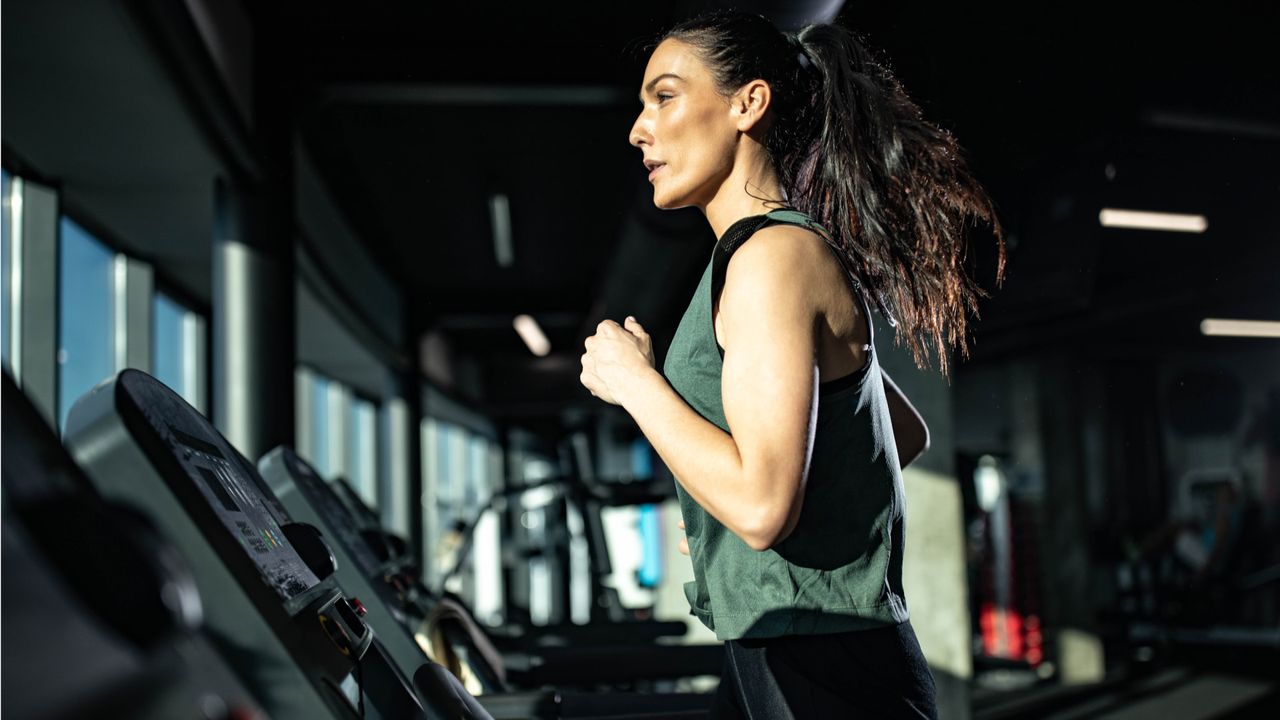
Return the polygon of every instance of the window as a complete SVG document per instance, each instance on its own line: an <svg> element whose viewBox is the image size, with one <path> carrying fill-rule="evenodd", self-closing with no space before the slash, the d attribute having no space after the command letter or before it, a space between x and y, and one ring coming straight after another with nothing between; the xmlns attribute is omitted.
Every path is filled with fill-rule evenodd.
<svg viewBox="0 0 1280 720"><path fill-rule="evenodd" d="M447 422L428 417L424 422L423 454L424 480L431 500L424 504L426 512L425 523L427 530L425 539L424 557L428 559L427 580L434 583L457 562L454 554L461 540L460 525L469 521L476 508L469 508L465 502L466 482L466 430Z"/></svg>
<svg viewBox="0 0 1280 720"><path fill-rule="evenodd" d="M371 508L379 507L377 467L377 410L374 403L359 397L353 397L349 405L349 416L346 436L348 441L347 458L347 477L360 495Z"/></svg>
<svg viewBox="0 0 1280 720"><path fill-rule="evenodd" d="M79 397L98 383L112 375L116 369L115 304L115 278L117 267L115 254L73 221L63 217L59 225L58 283L58 315L57 388L59 428L64 427L69 410Z"/></svg>
<svg viewBox="0 0 1280 720"><path fill-rule="evenodd" d="M322 476L331 479L334 475L337 465L333 460L329 439L331 435L330 426L330 381L326 377L309 372L309 401L310 430L306 454L318 473Z"/></svg>
<svg viewBox="0 0 1280 720"><path fill-rule="evenodd" d="M378 456L379 446L379 404L356 394L348 385L303 367L296 371L297 386L298 453L308 461L320 475L330 480L341 478L347 481L371 508L378 509L380 497Z"/></svg>
<svg viewBox="0 0 1280 720"><path fill-rule="evenodd" d="M433 588L438 588L445 573L458 566L459 572L451 578L447 589L458 593L468 600L476 617L486 624L498 624L502 618L502 584L500 552L500 527L496 511L489 510L479 517L480 510L488 504L498 483L502 462L500 446L487 437L450 422L428 416L422 423L423 474L426 500L423 504L425 580ZM476 525L472 532L468 556L460 563L457 556L466 526L474 521Z"/></svg>
<svg viewBox="0 0 1280 720"><path fill-rule="evenodd" d="M205 382L204 378L205 356L204 346L205 324L202 317L161 292L153 295L152 312L153 323L152 334L152 374L158 379L179 394L201 413L206 412L204 397Z"/></svg>
<svg viewBox="0 0 1280 720"><path fill-rule="evenodd" d="M427 561L426 576L429 583L435 583L454 563L453 553L459 540L455 529L458 522L465 519L465 511L457 490L462 484L458 476L462 458L455 458L453 436L464 431L449 423L426 417L423 423L423 474L429 500L424 505L426 531L424 557Z"/></svg>

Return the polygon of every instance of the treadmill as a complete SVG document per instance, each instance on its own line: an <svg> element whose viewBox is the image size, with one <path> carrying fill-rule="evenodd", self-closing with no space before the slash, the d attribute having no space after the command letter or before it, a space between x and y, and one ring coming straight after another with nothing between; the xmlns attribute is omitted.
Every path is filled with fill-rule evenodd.
<svg viewBox="0 0 1280 720"><path fill-rule="evenodd" d="M294 522L251 465L190 404L154 378L138 370L126 370L83 395L70 410L63 442L105 496L136 505L153 518L189 560L205 607L206 622L225 660L234 667L270 716L277 719L358 718L488 717L438 666L419 668L428 681L415 685L388 654L336 580L333 554L314 527Z"/></svg>
<svg viewBox="0 0 1280 720"><path fill-rule="evenodd" d="M654 645L664 638L677 638L686 634L689 626L683 621L642 620L625 617L615 590L604 583L603 578L613 572L601 517L601 507L608 505L631 505L662 502L667 496L653 490L653 483L634 483L644 489L637 491L627 486L587 485L574 479L553 477L530 484L497 492L466 522L454 566L446 572L440 586L460 570L466 560L479 520L501 500L510 500L533 488L550 486L565 494L567 500L577 506L585 525L593 599L590 604L592 619L590 624L581 625L569 622L529 627L516 623L486 628L486 633L502 651L538 651L550 647L579 646L586 644L639 646ZM377 515L343 477L329 483L362 527L361 535L382 564L381 570L406 596L413 598L430 591L418 580L420 574L403 538L384 530ZM722 655L713 649L705 653L715 667L707 670L707 674L717 674ZM441 589L438 594L447 597L451 594Z"/></svg>
<svg viewBox="0 0 1280 720"><path fill-rule="evenodd" d="M97 494L27 398L5 372L2 383L3 489L2 555L4 636L2 665L5 713L26 720L127 717L156 720L178 717L203 717L215 720L262 718L262 710L202 632L202 605L189 567L170 543L142 516L127 508L111 506Z"/></svg>
<svg viewBox="0 0 1280 720"><path fill-rule="evenodd" d="M464 665L480 686L479 702L497 718L643 717L686 718L704 717L712 700L711 694L570 692L542 687L549 685L595 685L646 678L676 678L696 674L719 674L723 648L670 646L630 647L543 648L534 653L502 656L494 649L485 632L458 600L434 597L419 586L411 597L403 593L404 574L395 571L365 541L370 535L328 482L289 448L281 447L269 452L259 463L260 474L294 517L316 526L334 548L340 583L358 597L368 619L402 668L418 665L427 660L417 635L425 623L448 648L434 647L434 651L457 653L458 662L450 664L456 672Z"/></svg>

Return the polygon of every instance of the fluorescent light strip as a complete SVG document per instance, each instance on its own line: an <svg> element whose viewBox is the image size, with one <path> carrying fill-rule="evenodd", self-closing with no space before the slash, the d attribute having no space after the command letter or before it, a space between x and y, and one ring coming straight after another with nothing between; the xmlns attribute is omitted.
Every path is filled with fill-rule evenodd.
<svg viewBox="0 0 1280 720"><path fill-rule="evenodd" d="M546 356L550 350L550 343L534 318L528 315L518 315L513 322L514 328L533 354L540 357Z"/></svg>
<svg viewBox="0 0 1280 720"><path fill-rule="evenodd" d="M5 199L10 205L11 238L10 257L7 259L11 282L10 293L10 317L5 318L10 334L10 366L14 379L21 382L22 378L22 312L24 295L23 290L23 236L24 222L23 213L24 183L22 178L16 176L11 178L10 197Z"/></svg>
<svg viewBox="0 0 1280 720"><path fill-rule="evenodd" d="M1181 232L1204 233L1207 228L1207 218L1203 215L1170 213L1104 208L1099 212L1099 220L1102 226L1107 227L1145 229Z"/></svg>
<svg viewBox="0 0 1280 720"><path fill-rule="evenodd" d="M490 213L495 252L498 264L502 267L510 267L514 261L514 254L508 197L504 194L490 195Z"/></svg>
<svg viewBox="0 0 1280 720"><path fill-rule="evenodd" d="M1201 322L1200 327L1202 334L1209 336L1257 337L1280 338L1280 321L1268 321L1229 319L1206 318Z"/></svg>

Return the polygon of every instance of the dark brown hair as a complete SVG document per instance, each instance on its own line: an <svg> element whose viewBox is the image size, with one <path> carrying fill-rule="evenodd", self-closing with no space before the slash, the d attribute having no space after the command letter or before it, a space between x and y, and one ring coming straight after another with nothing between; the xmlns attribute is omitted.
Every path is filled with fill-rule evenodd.
<svg viewBox="0 0 1280 720"><path fill-rule="evenodd" d="M905 339L918 366L926 367L931 345L946 376L950 346L967 356L968 313L977 314L977 299L987 295L965 272L966 228L981 219L991 227L998 245L997 284L1003 280L1005 257L1003 233L989 197L969 172L953 135L926 120L898 81L852 32L836 24L811 24L794 35L783 34L764 16L737 11L717 11L679 24L662 36L690 45L709 68L721 95L730 96L752 79L763 79L771 86L776 117L762 140L787 196L786 204L807 214L831 231L882 313L898 330L897 341Z"/></svg>

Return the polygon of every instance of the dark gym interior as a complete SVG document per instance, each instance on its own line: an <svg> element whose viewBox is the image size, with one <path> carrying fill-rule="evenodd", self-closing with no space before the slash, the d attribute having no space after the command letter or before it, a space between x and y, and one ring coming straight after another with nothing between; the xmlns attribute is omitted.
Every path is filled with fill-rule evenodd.
<svg viewBox="0 0 1280 720"><path fill-rule="evenodd" d="M0 128L3 138L3 390L3 714L13 718L707 718L724 660L721 642L690 613L676 480L625 409L598 400L581 383L583 345L602 321L635 316L650 332L659 368L717 238L698 209L659 210L630 133L651 42L678 21L728 5L763 14L783 30L837 22L881 52L925 116L953 133L996 207L1009 257L1001 285L989 229L973 227L968 263L985 291L964 357L954 354L950 376L917 364L882 316L874 319L880 361L929 424L929 451L902 471L909 521L903 577L913 625L936 682L939 718L1280 718L1280 69L1274 39L1280 12L1267 4L1028 6L799 0L483 3L196 0L10 0L1 7Z"/></svg>

